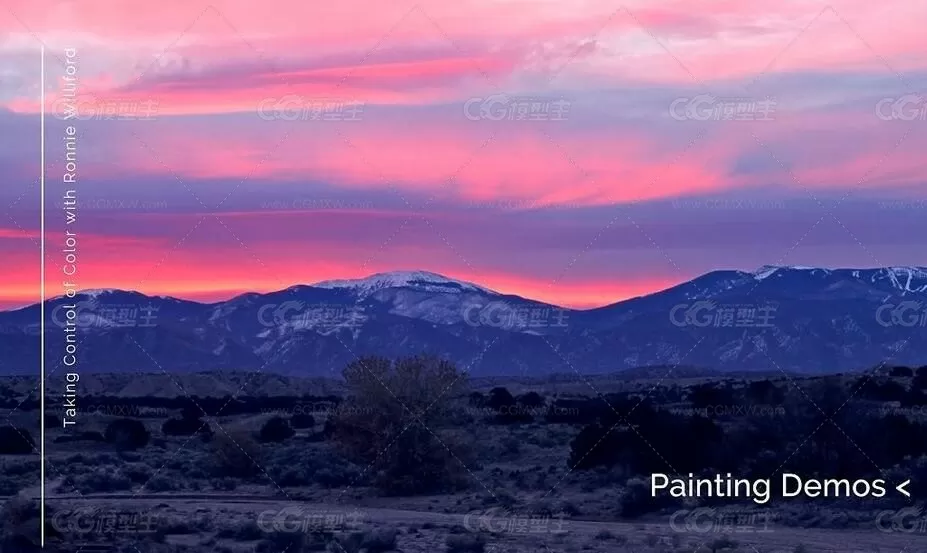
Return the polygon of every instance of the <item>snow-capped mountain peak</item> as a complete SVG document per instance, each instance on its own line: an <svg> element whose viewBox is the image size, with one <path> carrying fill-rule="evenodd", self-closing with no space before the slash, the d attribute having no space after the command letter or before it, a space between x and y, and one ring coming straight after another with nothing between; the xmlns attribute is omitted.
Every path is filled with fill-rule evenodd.
<svg viewBox="0 0 927 553"><path fill-rule="evenodd" d="M643 366L677 366L683 355L688 365L740 371L846 372L878 365L886 360L909 366L922 366L927 358L927 269L919 267L826 268L776 266L757 270L729 269L713 271L662 291L591 310L570 309L508 294L495 293L477 285L424 271L388 272L357 279L328 281L264 293L251 292L228 300L210 303L154 297L135 291L86 291L80 298L80 321L86 330L82 350L98 372L122 372L150 366L152 360L137 344L158 349L158 364L168 371L239 370L326 375L338 372L357 355L379 355L391 358L438 353L474 375L495 376L526 366L541 375L564 371L563 361L602 373ZM5 353L0 371L26 371L38 362L41 308L37 303L21 310L0 311L0 350ZM59 307L71 303L70 298L47 299L46 324L53 325L63 316ZM63 344L64 334L50 333L51 343ZM693 350L693 337L703 343ZM124 308L137 310L124 317Z"/></svg>
<svg viewBox="0 0 927 553"><path fill-rule="evenodd" d="M88 289L80 291L79 294L87 296L91 298L96 298L102 295L106 295L118 293L122 292L121 290L108 288L103 288L101 289Z"/></svg>
<svg viewBox="0 0 927 553"><path fill-rule="evenodd" d="M769 265L765 265L752 273L756 280L763 280L778 273L788 271L822 271L826 274L830 274L831 270L817 267L797 266Z"/></svg>
<svg viewBox="0 0 927 553"><path fill-rule="evenodd" d="M781 276L792 273L801 272L809 272L812 276L816 274L825 278L839 278L845 280L857 280L871 285L881 282L888 282L892 288L904 293L915 292L927 292L927 268L914 266L904 267L899 266L867 269L833 269L817 267L766 265L750 273L756 281L762 281L774 276Z"/></svg>
<svg viewBox="0 0 927 553"><path fill-rule="evenodd" d="M442 275L426 271L393 271L395 272L376 273L365 278L340 280L329 280L316 283L311 286L318 288L333 289L349 289L363 296L371 294L383 289L392 288L413 288L430 292L458 293L463 292L478 292L490 294L496 294L496 292L468 282L451 279Z"/></svg>

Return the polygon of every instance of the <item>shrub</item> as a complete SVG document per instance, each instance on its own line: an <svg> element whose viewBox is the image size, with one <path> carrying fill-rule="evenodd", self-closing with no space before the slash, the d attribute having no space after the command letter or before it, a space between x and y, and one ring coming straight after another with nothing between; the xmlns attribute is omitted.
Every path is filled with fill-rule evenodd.
<svg viewBox="0 0 927 553"><path fill-rule="evenodd" d="M200 420L204 413L202 409L195 404L184 406L181 410L181 419L186 420L195 421Z"/></svg>
<svg viewBox="0 0 927 553"><path fill-rule="evenodd" d="M262 470L260 465L261 459L260 450L257 444L250 434L243 431L234 430L227 432L218 432L210 443L214 456L215 462L214 469L217 477L231 477L246 478L254 476Z"/></svg>
<svg viewBox="0 0 927 553"><path fill-rule="evenodd" d="M416 357L394 361L376 357L361 359L350 364L344 369L344 378L351 395L343 408L335 412L332 421L333 440L349 460L375 468L375 484L388 494L403 495L440 492L458 488L465 479L465 461L472 452L472 447L459 446L460 437L444 431L453 415L451 399L462 395L465 379L451 363L429 357Z"/></svg>
<svg viewBox="0 0 927 553"><path fill-rule="evenodd" d="M485 406L495 412L493 419L494 422L502 424L509 424L526 422L530 422L533 418L530 414L530 406L518 403L513 395L504 387L496 387L491 390ZM527 401L532 402L531 397Z"/></svg>
<svg viewBox="0 0 927 553"><path fill-rule="evenodd" d="M635 518L651 512L659 511L676 503L675 499L664 495L657 497L652 496L649 483L640 478L631 478L628 481L619 501L619 505L621 512L621 516L628 518Z"/></svg>
<svg viewBox="0 0 927 553"><path fill-rule="evenodd" d="M208 427L208 424L197 418L189 418L185 417L180 419L174 418L166 420L162 425L162 433L166 435L179 436L191 436L198 432L204 425Z"/></svg>
<svg viewBox="0 0 927 553"><path fill-rule="evenodd" d="M480 534L451 534L446 537L447 553L482 553L485 549L486 542L484 537Z"/></svg>
<svg viewBox="0 0 927 553"><path fill-rule="evenodd" d="M147 465L142 463L130 463L123 467L121 472L134 483L143 484L149 481L152 477L153 473L153 469Z"/></svg>
<svg viewBox="0 0 927 553"><path fill-rule="evenodd" d="M927 389L927 367L922 367L917 370L917 375L912 382L912 388L920 390L921 389Z"/></svg>
<svg viewBox="0 0 927 553"><path fill-rule="evenodd" d="M294 430L286 420L279 416L275 416L265 422L259 433L259 440L264 443L277 443L282 442L294 435Z"/></svg>
<svg viewBox="0 0 927 553"><path fill-rule="evenodd" d="M55 413L50 413L46 412L45 415L44 425L45 429L54 429L63 427L63 421L61 416Z"/></svg>
<svg viewBox="0 0 927 553"><path fill-rule="evenodd" d="M727 536L722 536L712 541L708 546L713 553L720 551L725 551L736 550L738 547L738 543L729 537Z"/></svg>
<svg viewBox="0 0 927 553"><path fill-rule="evenodd" d="M105 442L107 441L104 435L96 431L84 431L71 435L65 435L59 436L54 439L54 443L66 443L86 441L95 442Z"/></svg>
<svg viewBox="0 0 927 553"><path fill-rule="evenodd" d="M210 442L215 434L208 423L204 423L198 433L201 442L206 443Z"/></svg>
<svg viewBox="0 0 927 553"><path fill-rule="evenodd" d="M142 422L134 419L124 418L115 420L108 425L104 434L106 441L114 445L119 449L128 450L138 449L147 445L150 438L150 434Z"/></svg>
<svg viewBox="0 0 927 553"><path fill-rule="evenodd" d="M38 553L42 551L39 541L41 512L38 501L19 497L15 497L6 501L0 508L0 551L7 552ZM46 538L59 538L60 536L55 525L46 525ZM46 506L46 516L51 518L51 514Z"/></svg>
<svg viewBox="0 0 927 553"><path fill-rule="evenodd" d="M177 483L172 479L162 474L157 474L146 482L143 487L152 492L159 492L175 490L178 488Z"/></svg>
<svg viewBox="0 0 927 553"><path fill-rule="evenodd" d="M489 393L489 397L486 403L486 406L496 411L516 405L516 401L512 394L504 387L495 387Z"/></svg>
<svg viewBox="0 0 927 553"><path fill-rule="evenodd" d="M95 468L92 472L74 476L73 478L67 478L76 490L83 494L92 493L124 491L132 488L132 481L127 477L109 468L101 468Z"/></svg>
<svg viewBox="0 0 927 553"><path fill-rule="evenodd" d="M30 433L26 430L8 425L2 425L0 428L0 454L28 454L35 451L35 445Z"/></svg>
<svg viewBox="0 0 927 553"><path fill-rule="evenodd" d="M225 477L223 478L218 478L214 479L210 482L213 488L220 491L233 491L237 488L237 484L236 480L232 478Z"/></svg>
<svg viewBox="0 0 927 553"><path fill-rule="evenodd" d="M298 429L304 429L311 428L315 426L315 420L313 416L309 414L303 413L299 413L291 416L290 419L290 427Z"/></svg>
<svg viewBox="0 0 927 553"><path fill-rule="evenodd" d="M544 399L541 395L536 392L532 391L518 397L518 403L528 408L534 409L542 407L545 403Z"/></svg>
<svg viewBox="0 0 927 553"><path fill-rule="evenodd" d="M914 369L909 367L901 366L895 366L890 369L890 376L894 378L903 378L910 377L914 376Z"/></svg>
<svg viewBox="0 0 927 553"><path fill-rule="evenodd" d="M256 544L254 548L255 553L290 553L316 551L325 551L328 544L332 542L331 532L296 532L280 530L262 534L263 539ZM346 553L343 551L335 550L339 553Z"/></svg>
<svg viewBox="0 0 927 553"><path fill-rule="evenodd" d="M339 545L343 547L345 551L350 552L366 551L368 553L384 553L390 551L395 550L398 534L398 530L391 528L377 528L364 532L354 532L337 540Z"/></svg>
<svg viewBox="0 0 927 553"><path fill-rule="evenodd" d="M623 425L592 424L584 428L571 443L570 469L586 469L598 466L621 466L638 475L653 472L654 468L668 463L683 472L697 471L711 467L726 468L715 464L724 460L728 451L721 446L725 435L722 428L713 421L701 416L688 417L656 410L641 404L627 421L633 428Z"/></svg>

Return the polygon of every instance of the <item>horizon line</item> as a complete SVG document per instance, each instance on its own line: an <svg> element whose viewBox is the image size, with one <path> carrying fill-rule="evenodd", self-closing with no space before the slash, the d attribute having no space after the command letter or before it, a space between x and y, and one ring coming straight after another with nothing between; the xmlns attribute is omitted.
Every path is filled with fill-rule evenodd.
<svg viewBox="0 0 927 553"><path fill-rule="evenodd" d="M205 305L213 305L227 302L246 295L263 295L277 293L299 287L314 287L333 282L351 282L367 280L379 276L406 273L424 273L434 275L451 281L470 285L501 296L514 296L521 299L573 311L588 311L663 292L713 273L724 272L734 272L755 276L769 269L776 269L842 271L863 271L909 269L927 271L927 266L912 265L906 266L898 265L863 267L835 267L767 264L752 270L725 268L714 269L697 275L688 279L682 279L667 287L656 289L648 293L619 298L605 303L580 307L569 307L536 299L516 293L499 291L471 281L454 278L442 273L422 269L382 271L369 274L365 277L345 278L330 278L310 283L296 283L283 288L269 289L265 291L251 290L207 290L176 294L150 293L135 289L117 288L90 288L77 291L77 295L112 291L138 294L153 298L172 299ZM13 312L44 304L40 301L7 308L0 308L0 312ZM214 299L207 300L195 299L197 296L221 294ZM45 303L63 298L64 294L49 298L45 298Z"/></svg>

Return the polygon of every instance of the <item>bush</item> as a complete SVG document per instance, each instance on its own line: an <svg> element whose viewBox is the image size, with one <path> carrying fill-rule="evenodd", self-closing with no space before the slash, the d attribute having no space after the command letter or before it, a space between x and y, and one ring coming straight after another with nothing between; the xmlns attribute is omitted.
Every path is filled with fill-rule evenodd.
<svg viewBox="0 0 927 553"><path fill-rule="evenodd" d="M640 478L633 478L628 481L619 501L619 505L621 512L621 516L628 518L635 518L653 512L657 511L675 504L676 500L667 496L654 497L651 495L650 484Z"/></svg>
<svg viewBox="0 0 927 553"><path fill-rule="evenodd" d="M214 456L215 462L214 469L217 477L226 477L249 478L261 472L261 453L259 447L249 433L233 430L228 432L218 432L210 443Z"/></svg>
<svg viewBox="0 0 927 553"><path fill-rule="evenodd" d="M73 485L74 489L82 494L91 493L98 493L113 492L129 490L132 488L132 481L127 477L109 468L96 468L92 472L65 478Z"/></svg>
<svg viewBox="0 0 927 553"><path fill-rule="evenodd" d="M40 553L42 550L39 542L41 513L38 501L18 497L14 497L6 501L0 509L0 551L6 552L29 553ZM55 525L47 525L45 535L49 538L60 538ZM53 513L49 513L47 507L46 516L51 517Z"/></svg>
<svg viewBox="0 0 927 553"><path fill-rule="evenodd" d="M313 416L309 414L303 413L298 413L290 417L290 427L298 429L304 429L311 428L315 426L315 420Z"/></svg>
<svg viewBox="0 0 927 553"><path fill-rule="evenodd" d="M66 435L59 436L54 439L54 443L66 443L86 441L95 442L105 442L107 441L104 435L96 431L84 431L71 435L64 434Z"/></svg>
<svg viewBox="0 0 927 553"><path fill-rule="evenodd" d="M150 438L150 434L142 422L134 419L124 418L115 420L108 425L105 431L104 436L108 442L123 450L131 450L141 448L147 445Z"/></svg>
<svg viewBox="0 0 927 553"><path fill-rule="evenodd" d="M451 534L446 537L447 553L482 553L485 549L486 542L484 537L480 534Z"/></svg>
<svg viewBox="0 0 927 553"><path fill-rule="evenodd" d="M325 487L344 488L350 486L367 485L360 480L366 475L365 467L359 467L340 456L330 447L307 448L300 444L294 443L288 446L272 448L263 459L265 469L269 477L280 486L307 486L315 483Z"/></svg>
<svg viewBox="0 0 927 553"><path fill-rule="evenodd" d="M353 533L346 539L339 540L339 545L344 544L346 551L360 551L364 550L368 553L384 553L390 551L395 550L397 541L398 531L394 528L376 528L370 531Z"/></svg>
<svg viewBox="0 0 927 553"><path fill-rule="evenodd" d="M233 491L237 488L237 484L236 480L232 478L225 477L223 478L219 478L213 479L210 483L215 490L222 491Z"/></svg>
<svg viewBox="0 0 927 553"><path fill-rule="evenodd" d="M727 468L716 464L725 460L734 460L723 447L724 431L714 421L701 416L688 417L654 409L642 404L627 421L633 428L623 425L594 424L583 428L572 442L569 463L569 468L582 470L600 466L620 466L635 474L647 474L668 463L682 472L696 471L709 468Z"/></svg>
<svg viewBox="0 0 927 553"><path fill-rule="evenodd" d="M181 412L181 419L184 420L196 421L201 419L205 412L199 406L195 404L183 406Z"/></svg>
<svg viewBox="0 0 927 553"><path fill-rule="evenodd" d="M149 481L154 474L154 470L149 466L143 463L129 463L124 466L121 472L134 483L143 484Z"/></svg>
<svg viewBox="0 0 927 553"><path fill-rule="evenodd" d="M268 420L261 429L259 435L259 440L264 443L277 443L282 442L293 436L295 432L288 422L281 417L275 416Z"/></svg>
<svg viewBox="0 0 927 553"><path fill-rule="evenodd" d="M293 553L315 551L325 551L328 544L332 542L331 532L316 531L308 532L296 532L279 530L271 532L262 532L263 539L256 544L253 550L256 553ZM346 551L335 550L339 553L351 553Z"/></svg>
<svg viewBox="0 0 927 553"><path fill-rule="evenodd" d="M63 428L63 421L62 417L54 413L50 413L46 412L45 415L44 426L46 430L50 429Z"/></svg>
<svg viewBox="0 0 927 553"><path fill-rule="evenodd" d="M917 375L912 382L912 388L919 390L927 390L927 371L927 367L922 367L918 370Z"/></svg>
<svg viewBox="0 0 927 553"><path fill-rule="evenodd" d="M532 391L518 397L518 403L528 408L533 409L539 408L544 406L545 402L544 398L536 392Z"/></svg>
<svg viewBox="0 0 927 553"><path fill-rule="evenodd" d="M2 425L0 428L0 454L12 455L13 454L28 454L36 451L34 443L30 433L26 430L8 425Z"/></svg>
<svg viewBox="0 0 927 553"><path fill-rule="evenodd" d="M505 387L496 387L491 390L488 399L486 403L486 407L495 412L493 422L504 424L512 424L517 423L530 422L533 418L530 414L530 407L523 404L519 404L511 393ZM535 401L529 397L528 402Z"/></svg>
<svg viewBox="0 0 927 553"><path fill-rule="evenodd" d="M909 367L901 366L895 366L890 369L890 376L894 378L905 378L914 376L914 369Z"/></svg>
<svg viewBox="0 0 927 553"><path fill-rule="evenodd" d="M206 443L210 442L215 434L208 423L204 423L198 433L201 442Z"/></svg>
<svg viewBox="0 0 927 553"><path fill-rule="evenodd" d="M513 395L504 387L494 387L489 393L489 397L487 401L486 406L491 409L496 411L516 405L516 401Z"/></svg>
<svg viewBox="0 0 927 553"><path fill-rule="evenodd" d="M162 425L162 433L166 435L175 436L192 436L205 426L208 427L208 424L197 418L189 418L185 417L180 419L174 418L166 420Z"/></svg>
<svg viewBox="0 0 927 553"><path fill-rule="evenodd" d="M409 495L457 490L465 480L465 461L474 449L458 442L460 438L446 431L452 416L452 399L463 396L464 376L450 363L430 357L416 357L394 361L376 357L357 360L344 369L344 378L351 395L343 407L333 414L331 431L334 442L349 460L375 468L375 484L383 491L392 495Z"/></svg>
<svg viewBox="0 0 927 553"><path fill-rule="evenodd" d="M159 492L170 491L178 489L177 483L172 479L162 474L156 474L144 484L144 488L152 492Z"/></svg>
<svg viewBox="0 0 927 553"><path fill-rule="evenodd" d="M708 546L713 553L720 551L732 551L738 549L738 543L729 537L727 536L722 536L712 541Z"/></svg>

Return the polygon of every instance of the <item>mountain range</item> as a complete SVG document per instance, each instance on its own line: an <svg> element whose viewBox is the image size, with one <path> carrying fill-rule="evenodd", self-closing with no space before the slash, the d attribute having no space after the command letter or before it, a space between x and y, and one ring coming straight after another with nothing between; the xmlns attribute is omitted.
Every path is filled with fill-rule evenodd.
<svg viewBox="0 0 927 553"><path fill-rule="evenodd" d="M72 298L59 297L46 301L46 370L64 372L65 324L69 304L75 304L78 366L82 372L183 372L213 370L239 370L329 377L360 355L375 354L393 357L427 352L449 358L475 376L569 374L597 374L651 366L694 366L720 370L822 373L861 370L883 362L905 365L927 365L927 267L844 269L768 266L754 271L718 270L662 291L587 310L563 308L423 271L379 273L363 279L326 281L267 293L245 293L222 302L206 303L120 290L88 290ZM0 374L35 374L39 363L40 305L0 312Z"/></svg>

